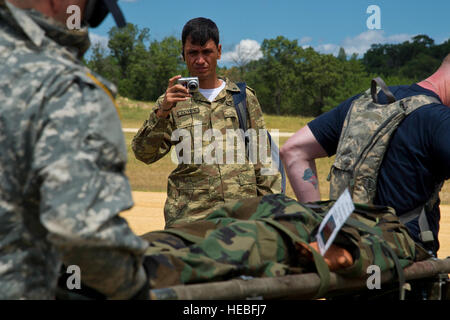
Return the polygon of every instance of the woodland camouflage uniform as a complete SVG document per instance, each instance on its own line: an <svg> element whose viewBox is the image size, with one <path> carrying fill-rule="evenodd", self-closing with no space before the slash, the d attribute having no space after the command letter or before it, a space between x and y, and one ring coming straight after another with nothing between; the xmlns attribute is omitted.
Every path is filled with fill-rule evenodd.
<svg viewBox="0 0 450 320"><path fill-rule="evenodd" d="M184 102L178 102L167 119L161 119L156 116L155 111L162 103L164 95L157 100L155 110L151 111L150 115L132 141L132 147L136 158L148 164L155 162L168 153L173 145L177 145L178 141L171 141L172 133L177 129L185 129L190 133L192 140L192 152L191 163L182 163L169 175L167 193L168 195L164 210L166 227L170 226L175 222L186 222L202 219L214 210L219 208L226 203L246 198L281 192L281 177L279 173L272 175L265 175L261 174L261 168L271 166L262 163L226 164L226 147L223 148L223 164L208 164L203 161L198 164L194 163L195 142L193 140L198 131L202 136L209 129L217 129L221 133L225 143L227 129L234 130L239 129L239 123L233 100L233 93L241 92L236 84L224 78L226 85L213 102L208 101L200 92L194 92L192 98ZM247 87L248 128L252 128L256 130L265 129L265 125L261 108L253 90ZM203 139L201 147L200 155L211 142ZM245 151L241 149L234 153Z"/></svg>
<svg viewBox="0 0 450 320"><path fill-rule="evenodd" d="M105 88L94 78L78 59L89 47L88 30L70 32L62 25L33 10L20 10L4 0L0 0L0 220L0 299L51 299L55 297L56 286L61 266L78 265L81 271L81 281L110 298L127 299L136 294L147 281L141 258L148 244L132 233L125 220L117 215L133 205L129 183L125 175L126 149L120 123L111 95L116 89L104 81Z"/></svg>
<svg viewBox="0 0 450 320"><path fill-rule="evenodd" d="M311 257L303 256L297 249L299 243L310 243L314 241L318 226L335 201L302 204L281 194L243 200L227 205L208 216L205 220L176 225L163 231L153 232L141 236L150 242L144 262L149 273L150 284L152 288L161 288L181 284L226 280L242 275L257 277L267 277L282 276L287 274L320 271L322 277L327 271L323 272L324 262L317 253L315 257L317 264L313 263ZM353 257L354 264L337 272L344 276L358 278L367 278L366 270L369 265L376 265L380 267L381 272L391 272L394 267L394 260L388 252L392 250L395 254L401 267L406 267L414 261L417 253L414 241L410 237L405 227L398 220L393 209L387 207L355 204L355 210L346 224L339 233L334 243L349 250ZM371 229L372 233L360 228L358 224L363 224Z"/></svg>

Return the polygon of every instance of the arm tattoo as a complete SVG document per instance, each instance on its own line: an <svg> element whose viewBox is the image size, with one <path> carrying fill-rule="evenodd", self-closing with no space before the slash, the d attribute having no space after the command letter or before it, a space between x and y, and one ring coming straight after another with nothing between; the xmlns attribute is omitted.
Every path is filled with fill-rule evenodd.
<svg viewBox="0 0 450 320"><path fill-rule="evenodd" d="M318 182L317 177L313 170L311 168L307 168L304 172L303 179L305 181L307 181L313 184L314 188L317 189L318 187Z"/></svg>

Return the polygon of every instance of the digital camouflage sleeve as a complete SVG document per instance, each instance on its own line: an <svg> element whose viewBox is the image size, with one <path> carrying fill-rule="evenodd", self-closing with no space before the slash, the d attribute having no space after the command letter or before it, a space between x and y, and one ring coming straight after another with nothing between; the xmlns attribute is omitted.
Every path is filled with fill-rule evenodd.
<svg viewBox="0 0 450 320"><path fill-rule="evenodd" d="M245 148L239 148L237 143L227 146L227 132L235 132L240 129L237 113L234 106L233 95L241 91L236 84L224 78L226 85L213 102L209 101L198 92L194 92L192 97L189 101L178 103L172 110L167 120L158 118L153 110L132 141L132 148L137 159L149 164L159 160L170 151L173 145L175 150L180 142L177 135L190 140L190 149L186 158L183 150L183 160L169 176L167 192L168 196L164 210L167 228L177 222L184 222L193 221L205 218L208 214L226 203L246 198L281 192L281 177L278 171L268 175L262 174L262 168L270 167L270 164L254 163L245 160ZM265 128L262 110L252 89L247 88L248 127L257 131ZM220 160L214 163L209 162L205 159L212 142L207 136L213 132L214 143L220 144L223 148L217 152ZM233 164L227 161L227 156L230 152L236 156ZM164 97L162 95L156 102L157 109ZM236 154L243 155L243 161L239 163ZM195 158L200 154L200 159Z"/></svg>
<svg viewBox="0 0 450 320"><path fill-rule="evenodd" d="M80 267L82 285L88 285L110 298L125 299L132 297L147 282L141 259L148 244L136 236L118 214L133 205L129 183L124 173L126 162L126 149L119 119L112 98L114 88L105 82L106 89L76 58L77 49L86 48L87 32L71 33L35 11L22 11L0 0L0 232L0 299L51 299L55 297L56 285L61 265L76 265ZM67 47L69 43L78 47Z"/></svg>

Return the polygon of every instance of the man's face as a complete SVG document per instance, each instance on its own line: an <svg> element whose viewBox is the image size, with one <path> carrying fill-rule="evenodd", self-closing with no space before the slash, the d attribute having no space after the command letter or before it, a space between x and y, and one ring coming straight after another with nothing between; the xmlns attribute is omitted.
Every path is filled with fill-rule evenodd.
<svg viewBox="0 0 450 320"><path fill-rule="evenodd" d="M186 40L184 48L184 56L186 64L191 76L195 76L199 78L199 80L206 80L212 77L216 77L216 72L217 60L219 60L221 56L221 45L216 46L216 45L212 39L208 40L203 46L192 44L190 36Z"/></svg>

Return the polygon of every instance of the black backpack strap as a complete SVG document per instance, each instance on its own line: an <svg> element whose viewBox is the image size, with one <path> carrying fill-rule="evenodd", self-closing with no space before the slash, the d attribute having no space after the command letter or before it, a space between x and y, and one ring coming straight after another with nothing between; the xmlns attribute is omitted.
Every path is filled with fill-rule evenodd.
<svg viewBox="0 0 450 320"><path fill-rule="evenodd" d="M247 116L246 95L246 84L245 82L241 82L236 84L240 90L240 93L233 94L233 99L235 107L237 112L240 128L245 132L247 131ZM249 139L246 139L246 148L247 146L247 140Z"/></svg>
<svg viewBox="0 0 450 320"><path fill-rule="evenodd" d="M388 100L389 103L392 103L396 101L395 97L394 96L385 83L381 78L377 77L372 80L371 85L371 93L373 101L373 102L378 103L377 88L377 84L386 96Z"/></svg>
<svg viewBox="0 0 450 320"><path fill-rule="evenodd" d="M247 87L245 82L236 83L241 92L233 94L233 99L238 118L240 128L244 131L244 137L245 147L248 155L249 149L248 147L249 141L248 135L245 134L247 130L247 116L246 93L246 87ZM268 130L266 130L268 136L271 149L272 161L275 157L278 161L278 169L281 174L282 181L281 182L281 192L284 194L286 191L286 176L282 162L279 156L279 151L278 146L274 143L270 134Z"/></svg>

